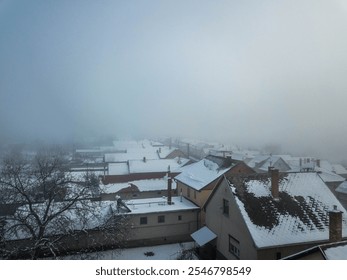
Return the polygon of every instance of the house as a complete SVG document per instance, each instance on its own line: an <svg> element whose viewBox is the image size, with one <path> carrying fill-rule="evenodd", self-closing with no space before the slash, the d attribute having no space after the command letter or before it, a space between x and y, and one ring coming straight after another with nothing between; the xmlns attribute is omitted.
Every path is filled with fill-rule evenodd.
<svg viewBox="0 0 347 280"><path fill-rule="evenodd" d="M320 172L325 177L324 179L327 184L328 182L329 188L330 186L332 190L336 188L339 184L345 180L345 177L344 177L346 170L342 165L337 164L333 164L326 160L322 160L318 159L316 161L315 171Z"/></svg>
<svg viewBox="0 0 347 280"><path fill-rule="evenodd" d="M102 180L103 184L125 183L137 180L158 179L163 178L166 174L169 167L173 174L177 175L179 172L179 168L189 163L188 159L181 158L167 159L155 159L151 160L144 158L140 160L128 160L127 162L115 163L109 163L108 168L108 174L100 177Z"/></svg>
<svg viewBox="0 0 347 280"><path fill-rule="evenodd" d="M280 155L281 158L287 163L290 168L289 172L307 172L314 171L314 170L316 166L316 159L311 157L294 157L290 155ZM282 172L281 169L280 172Z"/></svg>
<svg viewBox="0 0 347 280"><path fill-rule="evenodd" d="M125 202L130 211L128 215L130 218L131 228L131 232L129 233L128 246L131 247L155 245L167 244L171 243L192 241L191 236L190 235L198 229L198 221L199 207L183 197L173 196L169 203L168 198L158 198L138 199L130 200Z"/></svg>
<svg viewBox="0 0 347 280"><path fill-rule="evenodd" d="M188 158L183 152L178 149L171 147L165 146L157 142L153 142L148 140L144 140L140 141L114 141L113 143L115 148L118 152L104 153L104 161L108 163L125 162L129 160L141 160L145 157L147 160L168 159L172 159L177 157Z"/></svg>
<svg viewBox="0 0 347 280"><path fill-rule="evenodd" d="M138 199L124 200L122 196L117 196L116 200L117 204L121 202L127 210L126 214L129 218L129 222L131 225L131 230L128 237L127 243L130 247L165 244L170 243L191 241L190 234L197 230L199 213L200 208L193 203L181 196L173 196L172 193L174 183L169 169L166 179L165 177L166 195L167 196ZM162 189L162 182L159 183Z"/></svg>
<svg viewBox="0 0 347 280"><path fill-rule="evenodd" d="M183 167L178 171L181 173L174 178L177 183L177 192L201 207L203 206L210 194L219 178L225 174L245 174L254 173L254 171L244 163L240 161L235 161L230 158L225 158L211 155L195 163Z"/></svg>
<svg viewBox="0 0 347 280"><path fill-rule="evenodd" d="M230 157L226 158L211 155L195 163L185 166L179 170L181 173L174 178L177 184L177 193L183 196L197 205L202 208L215 186L219 178L220 178L224 175L237 174L249 174L255 172L243 162L232 160ZM201 212L200 225L204 225L204 212Z"/></svg>
<svg viewBox="0 0 347 280"><path fill-rule="evenodd" d="M83 202L84 204L95 209L95 213L90 213L81 220L77 214L78 209L73 208L66 211L63 215L72 221L67 228L54 228L50 227L45 238L47 241L59 238L61 241L55 245L55 249L59 249L59 253L67 253L72 252L94 250L100 250L110 248L119 248L111 231L110 234L102 225L107 216L114 213L125 219L124 229L127 235L126 243L122 243L122 246L131 247L155 245L192 241L190 234L197 230L199 207L182 197L173 197L140 199L124 201L119 197L117 201L107 202L103 201ZM14 251L13 248L26 248L32 241L29 234L24 229L17 231L15 235L5 235L0 237L8 240L5 244L7 251ZM0 219L0 231L5 227L11 227L11 222L5 223ZM24 205L16 211L24 211L29 206ZM49 255L49 252L42 251L42 255ZM26 258L26 255L20 255L16 258ZM40 208L40 203L31 207Z"/></svg>
<svg viewBox="0 0 347 280"><path fill-rule="evenodd" d="M315 171L320 173L320 176L326 184L331 190L335 195L335 190L338 185L346 179L334 170L339 170L339 172L343 172L343 167L339 165L334 165L329 162L325 160L316 159L311 157L293 157L290 155L272 155L268 156L264 155L258 155L250 160L245 162L257 172L260 173L266 173L270 167L277 169L281 172L310 172Z"/></svg>
<svg viewBox="0 0 347 280"><path fill-rule="evenodd" d="M316 172L292 173L280 173L274 169L270 169L269 174L241 175L225 176L219 180L215 189L204 206L206 214L206 226L218 236L208 245L214 247L216 251L217 258L230 259L279 259L317 245L329 242L329 229L334 227L329 221L329 210L333 209L334 205L337 207L340 219L340 226L335 227L340 230L340 239L347 238L347 230L346 211L341 204L325 184L321 177Z"/></svg>
<svg viewBox="0 0 347 280"><path fill-rule="evenodd" d="M268 156L264 155L258 155L252 159L247 162L248 167L249 166L259 173L262 173L267 172L269 167L272 167L276 169L280 170L280 172L287 172L291 170L291 168L281 156L276 156L272 155Z"/></svg>

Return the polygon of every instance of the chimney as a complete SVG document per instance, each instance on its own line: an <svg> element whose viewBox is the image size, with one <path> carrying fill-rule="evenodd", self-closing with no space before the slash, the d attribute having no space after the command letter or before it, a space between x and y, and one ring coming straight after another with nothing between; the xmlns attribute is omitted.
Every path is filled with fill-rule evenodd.
<svg viewBox="0 0 347 280"><path fill-rule="evenodd" d="M232 157L233 156L230 155L226 156L225 163L226 167L231 167L232 163Z"/></svg>
<svg viewBox="0 0 347 280"><path fill-rule="evenodd" d="M172 204L172 181L170 169L170 165L168 168L168 175L167 173L168 181L168 186L167 193L168 191L167 198L167 204L170 205Z"/></svg>
<svg viewBox="0 0 347 280"><path fill-rule="evenodd" d="M329 241L332 242L337 242L342 240L342 211L340 211L338 210L336 205L334 205L334 209L333 210L329 212Z"/></svg>
<svg viewBox="0 0 347 280"><path fill-rule="evenodd" d="M271 175L271 192L273 199L278 200L279 198L279 170L272 167L270 168L269 166L269 171Z"/></svg>
<svg viewBox="0 0 347 280"><path fill-rule="evenodd" d="M317 167L321 167L320 164L320 159L316 159L316 165Z"/></svg>

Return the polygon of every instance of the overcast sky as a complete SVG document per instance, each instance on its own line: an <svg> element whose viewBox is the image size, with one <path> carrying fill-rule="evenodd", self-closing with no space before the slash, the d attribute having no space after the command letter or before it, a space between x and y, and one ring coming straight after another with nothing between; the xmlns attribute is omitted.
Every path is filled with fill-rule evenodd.
<svg viewBox="0 0 347 280"><path fill-rule="evenodd" d="M128 0L98 1L0 0L0 140L44 138L61 139L76 139L82 135L112 134L121 137L179 136L256 146L278 144L286 151L298 151L338 159L347 158L347 113L347 5L344 0L252 1L215 0L135 1Z"/></svg>

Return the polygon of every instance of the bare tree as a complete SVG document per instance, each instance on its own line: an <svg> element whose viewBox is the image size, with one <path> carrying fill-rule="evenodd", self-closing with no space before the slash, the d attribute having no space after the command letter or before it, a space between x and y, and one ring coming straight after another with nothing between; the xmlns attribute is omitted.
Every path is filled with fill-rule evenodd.
<svg viewBox="0 0 347 280"><path fill-rule="evenodd" d="M1 168L0 179L0 204L16 210L12 213L8 213L0 218L0 258L30 258L35 259L42 256L56 256L64 252L75 250L85 250L93 248L118 247L126 240L128 228L127 216L122 213L117 205L99 201L91 201L97 192L98 182L96 177L89 175L79 179L74 179L68 171L63 155L57 150L45 150L38 152L32 159L25 158L21 153L11 153L4 158Z"/></svg>

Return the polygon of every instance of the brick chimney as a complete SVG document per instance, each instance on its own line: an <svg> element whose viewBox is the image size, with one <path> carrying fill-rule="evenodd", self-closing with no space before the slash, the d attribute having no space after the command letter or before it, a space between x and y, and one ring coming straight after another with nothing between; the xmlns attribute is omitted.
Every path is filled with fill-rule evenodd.
<svg viewBox="0 0 347 280"><path fill-rule="evenodd" d="M329 212L329 241L332 242L337 242L342 240L342 214L343 212L338 210L336 205L334 205L334 209L333 210Z"/></svg>
<svg viewBox="0 0 347 280"><path fill-rule="evenodd" d="M232 165L232 157L233 156L230 155L226 156L224 162L225 162L225 166L227 167L231 167Z"/></svg>
<svg viewBox="0 0 347 280"><path fill-rule="evenodd" d="M271 192L273 199L277 200L278 198L279 200L279 170L277 169L272 168L274 167L269 167L269 170L268 168L271 178Z"/></svg>
<svg viewBox="0 0 347 280"><path fill-rule="evenodd" d="M168 168L167 178L168 176L168 186L167 193L168 191L167 196L167 204L170 205L172 204L172 181L170 169L170 165Z"/></svg>

